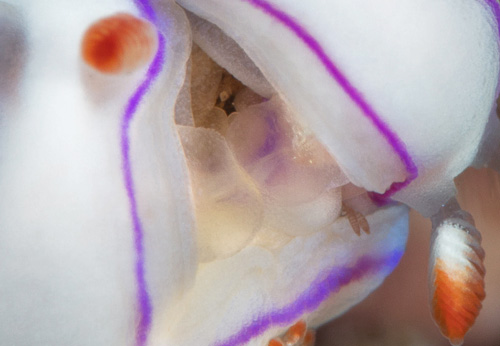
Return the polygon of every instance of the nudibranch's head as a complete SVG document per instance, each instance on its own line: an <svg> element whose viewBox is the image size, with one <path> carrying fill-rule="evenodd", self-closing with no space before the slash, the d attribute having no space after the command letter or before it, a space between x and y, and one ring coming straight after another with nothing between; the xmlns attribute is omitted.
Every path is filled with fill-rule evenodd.
<svg viewBox="0 0 500 346"><path fill-rule="evenodd" d="M378 2L345 0L301 2L290 0L135 0L88 1L78 6L61 0L45 4L24 0L17 4L0 6L0 17L16 13L0 34L0 44L22 48L0 51L0 73L9 70L18 55L23 57L5 88L17 93L0 93L0 195L1 260L8 265L0 269L1 317L0 335L9 344L72 344L77 339L89 345L255 345L310 345L314 336L305 325L315 327L348 309L372 291L394 268L403 254L407 235L407 208L400 201L431 217L454 194L453 178L472 163L484 164L497 139L486 130L498 127L494 112L499 73L498 6L492 1L383 0Z"/></svg>

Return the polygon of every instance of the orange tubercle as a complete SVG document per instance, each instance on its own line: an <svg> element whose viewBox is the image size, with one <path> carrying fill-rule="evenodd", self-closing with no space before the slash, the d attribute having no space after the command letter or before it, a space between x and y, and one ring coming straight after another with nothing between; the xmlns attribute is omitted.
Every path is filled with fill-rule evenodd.
<svg viewBox="0 0 500 346"><path fill-rule="evenodd" d="M465 335L474 323L482 306L481 303L485 296L484 285L484 280L476 280L467 270L463 271L454 271L442 270L443 266L438 263L435 268L434 293L432 298L433 312L434 319L440 328L442 333L448 338L453 345L461 345Z"/></svg>
<svg viewBox="0 0 500 346"><path fill-rule="evenodd" d="M89 27L84 35L81 46L81 52L83 60L90 66L102 73L111 74L129 73L144 65L151 60L158 46L156 31L153 25L146 21L129 14L123 13L119 13L108 17L104 18L94 23Z"/></svg>

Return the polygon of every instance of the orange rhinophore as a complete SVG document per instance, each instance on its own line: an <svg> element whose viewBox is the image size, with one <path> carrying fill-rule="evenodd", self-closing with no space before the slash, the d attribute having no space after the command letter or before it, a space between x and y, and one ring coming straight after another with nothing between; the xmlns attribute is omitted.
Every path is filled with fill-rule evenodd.
<svg viewBox="0 0 500 346"><path fill-rule="evenodd" d="M150 23L127 13L119 13L108 17L104 18L94 23L89 27L84 35L81 47L83 60L89 65L102 73L111 74L129 73L144 65L151 60L157 49L158 43L157 33L155 27Z"/></svg>
<svg viewBox="0 0 500 346"><path fill-rule="evenodd" d="M450 341L454 345L462 345L464 337L473 324L482 306L482 301L485 297L484 284L485 269L483 264L484 252L481 246L481 236L472 224L460 219L447 219L438 226L433 234L431 246L430 275L430 285L432 312L434 319L441 331Z"/></svg>

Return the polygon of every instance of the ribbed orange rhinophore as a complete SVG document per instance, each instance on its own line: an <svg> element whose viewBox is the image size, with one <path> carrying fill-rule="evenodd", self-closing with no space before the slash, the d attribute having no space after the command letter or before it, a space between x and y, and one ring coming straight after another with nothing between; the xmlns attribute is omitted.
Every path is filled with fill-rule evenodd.
<svg viewBox="0 0 500 346"><path fill-rule="evenodd" d="M157 48L158 42L156 30L152 24L146 21L129 14L123 13L119 13L108 17L104 18L96 22L89 27L84 35L81 47L83 60L89 65L100 72L108 74L118 74L131 72L147 63L153 56Z"/></svg>
<svg viewBox="0 0 500 346"><path fill-rule="evenodd" d="M475 280L473 275L468 271L472 270L468 268L453 270L448 273L443 269L445 266L439 259L436 263L436 267L434 275L434 294L432 298L433 312L434 319L439 326L442 332L450 341L454 345L461 345L465 335L476 319L482 306L481 303L485 296L484 285L484 280Z"/></svg>
<svg viewBox="0 0 500 346"><path fill-rule="evenodd" d="M433 231L431 239L430 277L429 284L433 316L442 333L448 338L453 345L462 345L465 335L474 323L482 307L482 302L485 297L484 282L485 269L483 264L485 253L481 246L481 235L475 227L472 217L464 211L458 210L443 220Z"/></svg>

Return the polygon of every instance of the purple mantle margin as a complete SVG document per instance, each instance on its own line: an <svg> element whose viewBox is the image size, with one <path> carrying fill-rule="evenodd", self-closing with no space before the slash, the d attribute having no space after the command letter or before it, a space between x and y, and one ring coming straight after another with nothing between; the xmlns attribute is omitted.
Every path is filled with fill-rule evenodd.
<svg viewBox="0 0 500 346"><path fill-rule="evenodd" d="M496 20L496 22L498 30L499 37L500 39L500 5L498 1L499 0L484 0L486 4L491 10Z"/></svg>
<svg viewBox="0 0 500 346"><path fill-rule="evenodd" d="M344 91L370 121L399 157L404 165L407 172L407 177L405 181L393 183L387 191L381 195L375 194L376 200L383 201L387 200L392 195L406 186L418 177L418 169L413 160L408 152L404 143L392 129L382 119L368 102L364 99L362 95L336 65L326 53L321 45L312 34L311 34L292 17L265 0L241 0L259 9L282 24L300 39L305 46L314 54L324 67L329 75L339 84Z"/></svg>
<svg viewBox="0 0 500 346"><path fill-rule="evenodd" d="M164 63L165 38L158 30L158 50L143 81L129 99L121 123L121 143L123 178L129 202L134 231L134 244L136 256L135 272L137 285L138 323L136 333L136 345L145 346L151 322L152 307L145 277L145 259L143 239L144 233L138 212L131 166L129 128L138 107L147 92L160 73ZM220 342L216 346L228 346L239 345L258 335L273 325L280 325L290 323L304 313L314 310L332 293L354 280L361 278L364 274L385 266L392 271L403 253L395 252L389 258L376 260L364 257L352 268L333 268L324 279L315 281L307 291L303 292L294 303L280 310L264 315L225 341ZM398 155L405 166L408 176L405 181L392 184L384 194L375 197L381 201L385 200L406 186L418 176L418 170L402 141L381 118L327 55L317 40L293 18L264 0L242 0L261 10L282 24L295 34L317 57L330 75L363 112ZM148 0L133 0L143 17L156 24L156 13ZM500 6L496 0L484 0L485 4L490 8L497 22L500 38Z"/></svg>
<svg viewBox="0 0 500 346"><path fill-rule="evenodd" d="M387 256L376 258L365 256L360 258L353 267L334 267L327 271L318 275L317 279L310 285L308 289L300 294L297 299L281 309L277 309L257 316L247 325L245 325L236 333L224 340L218 342L213 346L238 346L243 345L255 337L260 335L273 326L288 326L292 324L304 314L315 310L334 293L338 292L341 288L368 275L383 271L390 273L398 264L403 254L404 250L395 250Z"/></svg>
<svg viewBox="0 0 500 346"><path fill-rule="evenodd" d="M128 100L121 122L121 149L123 178L129 202L133 228L135 256L135 278L137 287L136 300L138 314L136 328L136 346L142 346L146 345L149 330L151 325L152 315L152 310L151 301L145 276L144 230L139 216L130 157L130 136L129 132L131 123L141 102L163 68L165 57L165 47L166 45L164 36L158 31L158 49L154 58L148 69L145 78ZM153 9L147 0L136 0L134 2L144 17L153 23L156 23L156 15Z"/></svg>
<svg viewBox="0 0 500 346"><path fill-rule="evenodd" d="M361 94L351 83L330 58L326 53L320 43L302 26L292 17L272 4L264 0L240 0L248 3L278 21L298 37L318 59L326 69L328 73L341 87L351 99L362 111L397 154L407 170L407 178L401 182L394 182L387 191L382 194L372 193L371 196L374 201L380 204L386 204L392 195L406 187L414 180L418 177L418 169L407 149L405 144L389 126L382 119L376 112L372 106L365 100ZM490 8L496 20L499 37L500 39L500 5L497 0L483 0L486 5Z"/></svg>

